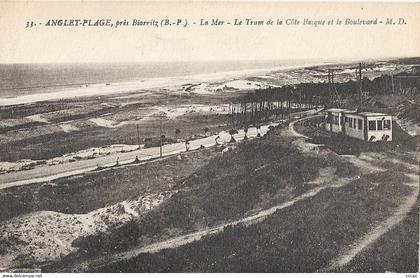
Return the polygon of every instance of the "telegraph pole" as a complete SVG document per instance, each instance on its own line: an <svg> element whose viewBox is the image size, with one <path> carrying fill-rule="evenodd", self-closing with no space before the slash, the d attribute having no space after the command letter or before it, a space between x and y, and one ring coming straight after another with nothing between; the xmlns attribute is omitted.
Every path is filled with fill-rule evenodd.
<svg viewBox="0 0 420 278"><path fill-rule="evenodd" d="M332 99L331 84L331 69L328 69L328 87L329 101L328 101L330 106L332 106Z"/></svg>
<svg viewBox="0 0 420 278"><path fill-rule="evenodd" d="M394 94L394 79L393 72L391 72L391 80L392 94Z"/></svg>
<svg viewBox="0 0 420 278"><path fill-rule="evenodd" d="M163 144L162 140L163 142L162 138L163 140L162 135L162 119L163 115L159 115L160 127L160 157L162 157L162 142Z"/></svg>
<svg viewBox="0 0 420 278"><path fill-rule="evenodd" d="M141 148L140 145L140 141L139 128L139 124L136 125L137 131L137 139L139 147L139 150Z"/></svg>
<svg viewBox="0 0 420 278"><path fill-rule="evenodd" d="M336 91L335 85L334 82L334 69L328 69L328 82L329 102L331 106L338 101L338 94Z"/></svg>
<svg viewBox="0 0 420 278"><path fill-rule="evenodd" d="M156 115L157 114L146 116L144 117L151 117L155 119L158 117L159 119L159 147L160 157L164 156L163 155L162 147L163 143L163 129L162 125L163 117L167 114L163 112ZM137 135L139 147L140 150L140 139L139 128L139 124L136 125L137 129Z"/></svg>

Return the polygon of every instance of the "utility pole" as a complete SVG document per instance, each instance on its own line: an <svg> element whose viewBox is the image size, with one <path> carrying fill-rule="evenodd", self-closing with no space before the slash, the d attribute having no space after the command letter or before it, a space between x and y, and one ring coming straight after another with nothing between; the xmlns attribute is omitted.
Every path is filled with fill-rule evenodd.
<svg viewBox="0 0 420 278"><path fill-rule="evenodd" d="M394 91L394 79L393 72L391 72L391 80L392 94L396 93Z"/></svg>
<svg viewBox="0 0 420 278"><path fill-rule="evenodd" d="M235 127L235 111L236 113L235 108L236 104L232 102L230 103L231 119L232 129L236 128Z"/></svg>
<svg viewBox="0 0 420 278"><path fill-rule="evenodd" d="M332 106L332 102L331 87L331 71L332 70L328 69L328 95L329 99L328 101L330 106Z"/></svg>
<svg viewBox="0 0 420 278"><path fill-rule="evenodd" d="M137 131L137 138L139 149L141 148L140 145L140 141L139 128L139 124L136 125Z"/></svg>
<svg viewBox="0 0 420 278"><path fill-rule="evenodd" d="M163 142L162 138L163 140L162 135L162 119L163 115L160 114L159 116L160 126L160 157L162 157L162 142L163 144L162 140Z"/></svg>
<svg viewBox="0 0 420 278"><path fill-rule="evenodd" d="M329 102L332 107L334 103L338 101L338 94L337 94L334 82L334 69L328 69L328 83L329 101Z"/></svg>
<svg viewBox="0 0 420 278"><path fill-rule="evenodd" d="M358 71L359 87L360 104L360 108L363 104L363 98L362 93L363 95L362 77L362 63L359 63Z"/></svg>

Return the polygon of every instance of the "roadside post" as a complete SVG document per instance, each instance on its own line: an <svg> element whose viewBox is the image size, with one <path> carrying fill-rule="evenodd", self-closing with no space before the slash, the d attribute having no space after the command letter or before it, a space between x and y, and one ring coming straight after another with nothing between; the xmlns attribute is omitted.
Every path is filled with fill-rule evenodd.
<svg viewBox="0 0 420 278"><path fill-rule="evenodd" d="M162 119L163 115L161 114L159 115L160 127L160 158L162 158L162 145L163 141L162 132Z"/></svg>
<svg viewBox="0 0 420 278"><path fill-rule="evenodd" d="M138 148L140 149L141 148L140 143L140 139L139 128L139 124L136 124L137 134Z"/></svg>

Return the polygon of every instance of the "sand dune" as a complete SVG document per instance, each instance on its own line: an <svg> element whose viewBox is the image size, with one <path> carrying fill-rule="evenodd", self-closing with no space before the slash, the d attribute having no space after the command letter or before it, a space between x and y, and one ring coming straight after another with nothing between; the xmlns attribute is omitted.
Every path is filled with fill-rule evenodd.
<svg viewBox="0 0 420 278"><path fill-rule="evenodd" d="M0 268L8 268L18 266L27 261L38 263L47 261L56 260L78 249L72 246L72 242L79 237L93 235L100 232L105 232L110 228L119 226L150 211L159 205L165 200L173 195L174 192L168 191L159 193L146 195L131 201L125 201L84 214L67 214L50 211L40 211L16 217L6 221L0 224L0 240L7 249L0 253Z"/></svg>

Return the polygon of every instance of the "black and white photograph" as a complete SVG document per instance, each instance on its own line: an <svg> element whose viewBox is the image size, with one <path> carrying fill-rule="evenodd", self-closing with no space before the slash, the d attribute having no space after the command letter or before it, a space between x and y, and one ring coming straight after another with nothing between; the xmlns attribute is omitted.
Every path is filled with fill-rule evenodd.
<svg viewBox="0 0 420 278"><path fill-rule="evenodd" d="M343 273L396 274L400 277L416 278L419 270L420 24L420 4L416 2L376 2L138 1L130 2L102 1L0 1L0 277L16 278L85 273L123 275L130 273L241 273L322 274Z"/></svg>

